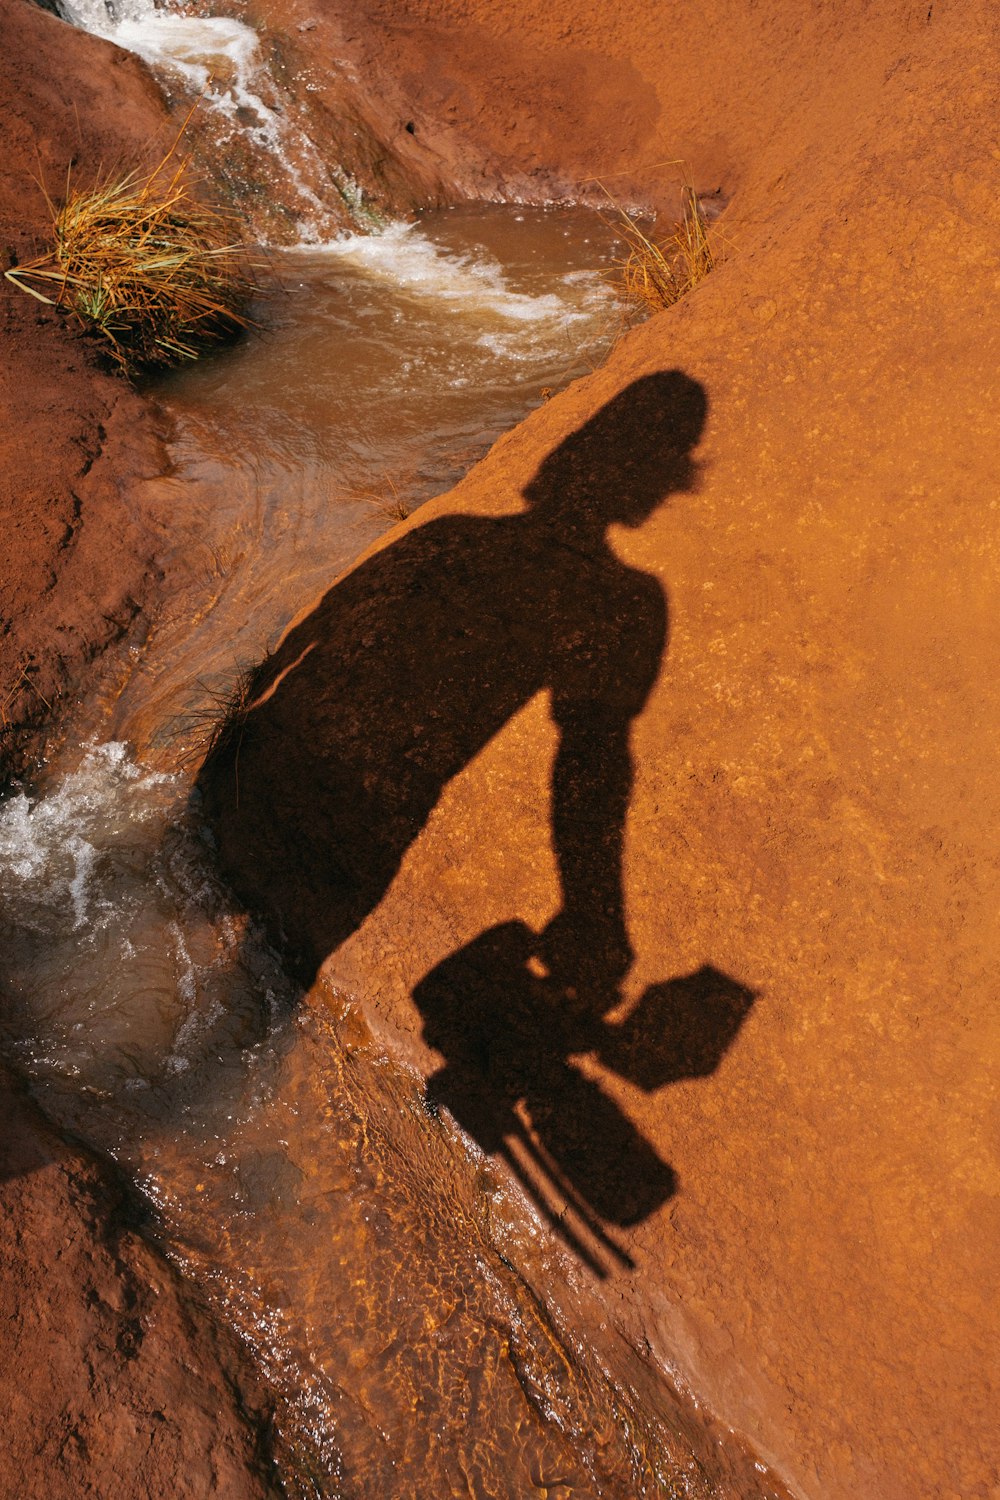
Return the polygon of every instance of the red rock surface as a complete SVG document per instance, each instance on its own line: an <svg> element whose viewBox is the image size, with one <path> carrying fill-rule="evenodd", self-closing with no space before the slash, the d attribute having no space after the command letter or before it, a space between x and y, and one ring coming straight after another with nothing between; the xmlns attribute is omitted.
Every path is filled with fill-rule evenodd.
<svg viewBox="0 0 1000 1500"><path fill-rule="evenodd" d="M537 411L451 494L396 531L296 625L257 683L262 696L239 731L239 803L224 759L205 777L233 877L296 946L301 966L354 996L486 1147L494 1146L519 1095L533 1099L534 1139L599 1212L637 1268L602 1285L612 1318L690 1382L801 1494L825 1500L992 1500L998 1492L996 1263L1000 1237L995 1139L997 783L997 398L1000 223L996 197L997 17L988 4L621 5L410 3L326 7L381 79L386 106L479 179L547 191L622 172L623 192L656 191L656 162L683 156L698 188L727 198L728 261L695 295L630 335L602 370ZM684 492L657 446L679 418L668 398L656 420L626 394L643 376L679 369L708 397L697 490ZM658 467L670 499L637 528L602 524ZM633 659L637 641L655 654L655 591L669 597L669 637L659 671ZM555 491L563 501L542 527L521 516L524 495ZM595 1119L618 1131L620 1179L595 1142ZM606 408L597 443L569 438ZM698 1054L696 1016L709 1015L713 1045ZM631 948L621 1010L607 1011Z"/></svg>
<svg viewBox="0 0 1000 1500"><path fill-rule="evenodd" d="M63 695L76 690L92 658L122 633L151 596L155 582L156 527L136 501L133 481L162 467L155 431L141 398L120 379L98 369L90 343L70 331L62 317L0 279L0 533L3 539L0 602L0 774L20 765L27 744L24 727L50 721ZM75 181L88 181L104 165L161 148L172 139L158 91L139 61L20 0L0 0L0 97L3 101L4 148L0 161L0 250L3 266L28 259L45 245L50 215L36 177L58 198L70 168Z"/></svg>
<svg viewBox="0 0 1000 1500"><path fill-rule="evenodd" d="M544 406L457 489L393 535L296 630L241 739L238 807L219 763L211 781L227 863L244 892L296 937L302 963L354 995L465 1123L488 1143L517 1089L532 1097L534 1132L636 1264L597 1287L612 1322L689 1382L810 1500L996 1500L997 1386L996 913L997 401L997 16L988 0L669 5L473 0L263 4L259 13L324 68L346 56L369 83L374 107L455 190L540 197L585 191L597 175L622 197L670 202L673 158L684 159L699 190L727 202L728 262L688 300L629 336L603 370ZM10 698L27 649L49 662L38 690L70 683L146 576L147 523L121 507L119 483L146 462L137 402L92 372L80 348L6 294L5 536L17 536L3 653L5 714L23 716L32 690ZM20 4L3 0L5 97L36 100L11 126L9 170L20 171L34 130L55 162L77 130L133 133L151 98L142 70ZM640 400L608 407L620 427L559 479L569 509L540 529L513 524L544 462L638 379L677 368L708 398L697 491L678 487L641 527L602 529L593 508L634 462L661 465ZM339 838L336 790L344 745L372 809L366 844ZM637 635L656 644L654 584L669 598L669 634L658 674L628 655ZM131 118L83 108L96 63L112 68ZM26 209L22 176L0 183L3 234L10 240ZM427 547L449 563L431 599L412 590ZM530 535L531 567L483 542L493 517L499 538ZM362 708L377 700L382 699L366 786ZM616 1159L595 1151L594 1121L619 1130ZM428 703L439 692L430 740L406 706ZM405 683L385 642L402 641L415 672ZM99 436L139 433L139 460ZM708 1009L714 1045L699 1049L696 1019ZM45 55L56 83L35 82L31 60ZM463 572L461 537L474 535L474 569Z"/></svg>
<svg viewBox="0 0 1000 1500"><path fill-rule="evenodd" d="M0 1076L0 1321L3 1355L0 1374L4 1443L3 1494L71 1500L140 1496L166 1500L203 1500L210 1495L263 1498L281 1495L268 1454L269 1411L233 1342L218 1332L187 1296L176 1273L130 1228L127 1202L109 1174L83 1150L62 1143L5 1073Z"/></svg>

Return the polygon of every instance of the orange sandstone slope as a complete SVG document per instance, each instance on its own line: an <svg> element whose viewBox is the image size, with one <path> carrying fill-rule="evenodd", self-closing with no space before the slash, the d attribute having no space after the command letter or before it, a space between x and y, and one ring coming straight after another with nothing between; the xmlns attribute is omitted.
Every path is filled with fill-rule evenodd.
<svg viewBox="0 0 1000 1500"><path fill-rule="evenodd" d="M296 625L260 676L247 722L202 776L234 881L283 930L308 978L319 968L427 1073L431 1090L484 1146L546 1163L550 1215L614 1271L597 1288L615 1324L690 1384L809 1500L996 1500L998 1317L997 1007L998 621L998 59L996 10L988 3L623 6L408 0L337 9L358 57L377 58L386 100L431 140L466 139L474 160L553 183L632 166L638 189L668 153L690 161L698 187L724 189L733 253L703 288L626 338L604 368L539 409L452 492L394 531ZM599 1254L598 1219L635 1266Z"/></svg>

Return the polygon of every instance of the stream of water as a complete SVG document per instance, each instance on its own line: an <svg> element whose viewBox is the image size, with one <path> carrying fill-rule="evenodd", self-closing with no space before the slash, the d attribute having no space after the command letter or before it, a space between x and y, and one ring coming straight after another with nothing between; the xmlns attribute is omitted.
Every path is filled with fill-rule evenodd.
<svg viewBox="0 0 1000 1500"><path fill-rule="evenodd" d="M302 243L321 244L342 224L344 205L357 217L365 219L361 191L350 175L321 151L312 140L301 104L283 95L266 67L258 35L250 25L231 16L209 15L170 0L58 0L67 20L142 57L160 78L169 93L184 100L187 108L200 101L200 119L209 123L213 157L234 156L239 162L235 173L253 183L256 191L279 200L295 226L295 234Z"/></svg>
<svg viewBox="0 0 1000 1500"><path fill-rule="evenodd" d="M80 715L78 733L36 779L0 806L2 1043L52 1118L118 1159L150 1203L155 1233L252 1348L282 1402L282 1441L291 1491L333 1500L695 1495L714 1493L673 1432L562 1325L533 1289L577 1274L527 1205L468 1140L427 1111L418 1083L374 1042L357 1010L326 995L304 1004L273 953L229 899L188 796L210 720L233 679L393 518L448 487L488 445L546 393L599 362L616 322L602 273L611 244L596 218L576 212L462 208L387 227L381 235L322 241L322 205L303 187L304 248L275 256L279 286L257 310L262 331L236 348L160 381L153 392L172 433L167 477L176 520L164 559L169 600L146 640L131 642ZM265 102L252 32L235 21L157 12L147 0L73 0L74 18L206 88L207 68L224 53L231 71L211 100L223 117L247 119L269 151L283 153L281 115Z"/></svg>
<svg viewBox="0 0 1000 1500"><path fill-rule="evenodd" d="M171 376L157 391L176 432L172 450L178 516L187 518L196 575L174 592L169 617L158 626L158 642L115 712L112 731L156 748L165 732L175 736L186 706L200 707L191 685L203 682L223 691L241 665L258 661L290 618L320 593L369 541L423 500L446 489L545 392L599 362L615 324L616 308L598 271L608 255L609 237L602 223L581 212L461 208L427 215L416 225L391 224L381 235L348 235L323 247L283 254L274 262L280 285L259 310L267 330L219 360L201 362ZM211 630L191 630L189 621L210 607Z"/></svg>

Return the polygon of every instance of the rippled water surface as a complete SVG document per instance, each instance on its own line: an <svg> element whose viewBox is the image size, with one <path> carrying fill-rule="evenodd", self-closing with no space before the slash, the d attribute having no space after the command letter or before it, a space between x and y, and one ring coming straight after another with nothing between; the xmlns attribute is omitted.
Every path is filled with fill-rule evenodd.
<svg viewBox="0 0 1000 1500"><path fill-rule="evenodd" d="M241 663L252 661L398 511L448 486L501 429L600 356L615 314L598 273L608 247L602 226L579 214L463 210L280 259L282 289L261 306L261 335L160 385L157 396L172 427L171 522L162 550L169 585L166 611L145 642L133 642L82 716L85 742L68 745L35 786L0 805L5 1044L51 1115L117 1157L149 1198L158 1235L253 1348L281 1397L285 1454L303 1494L331 1497L559 1497L710 1493L665 1422L640 1417L641 1403L557 1323L532 1289L575 1274L532 1213L455 1128L426 1108L416 1080L384 1054L349 1001L316 991L304 1004L273 954L230 902L188 799L205 721Z"/></svg>
<svg viewBox="0 0 1000 1500"><path fill-rule="evenodd" d="M428 215L414 225L392 224L381 235L348 237L323 247L275 256L276 288L260 307L261 332L231 352L179 372L157 388L174 429L172 489L176 497L176 532L166 539L172 582L170 608L128 692L94 731L123 736L145 748L177 733L180 714L209 702L197 683L225 691L240 664L258 660L292 616L318 595L370 540L423 500L448 488L498 436L553 390L600 363L620 316L601 273L610 254L611 235L597 217L580 212L465 208Z"/></svg>

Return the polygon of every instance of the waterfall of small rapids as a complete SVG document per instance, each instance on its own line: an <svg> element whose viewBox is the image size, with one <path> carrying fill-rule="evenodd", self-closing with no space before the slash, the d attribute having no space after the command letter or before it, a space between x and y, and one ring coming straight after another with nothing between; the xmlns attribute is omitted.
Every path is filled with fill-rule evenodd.
<svg viewBox="0 0 1000 1500"><path fill-rule="evenodd" d="M594 217L572 211L462 208L385 226L379 234L330 236L323 201L304 177L297 182L303 243L274 255L282 288L260 307L262 333L151 388L172 434L168 485L173 505L166 606L144 639L127 641L60 752L0 806L0 940L5 957L2 1045L52 1119L116 1158L146 1199L157 1239L251 1348L281 1402L291 1490L332 1500L702 1495L710 1492L672 1433L544 1303L550 1265L577 1276L527 1203L456 1128L427 1112L417 1080L384 1053L351 1005L305 1005L278 958L229 897L189 798L204 717L240 665L256 660L288 623L400 511L448 487L483 449L543 395L600 360L616 319L603 279L610 237ZM130 0L65 0L69 19L141 54L171 85L202 94L228 130L248 132L293 179L310 143L294 140L249 25Z"/></svg>
<svg viewBox="0 0 1000 1500"><path fill-rule="evenodd" d="M249 171L260 192L277 197L286 205L299 240L319 244L341 224L345 205L363 218L361 193L353 179L334 162L326 161L300 118L302 107L282 96L262 57L258 34L244 22L229 16L204 16L178 6L154 4L154 0L59 0L67 20L144 58L171 96L200 104L200 118L209 122L212 154L221 158L234 154L249 160Z"/></svg>

